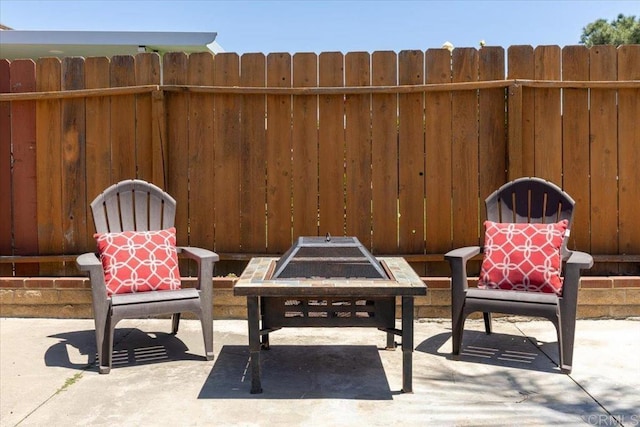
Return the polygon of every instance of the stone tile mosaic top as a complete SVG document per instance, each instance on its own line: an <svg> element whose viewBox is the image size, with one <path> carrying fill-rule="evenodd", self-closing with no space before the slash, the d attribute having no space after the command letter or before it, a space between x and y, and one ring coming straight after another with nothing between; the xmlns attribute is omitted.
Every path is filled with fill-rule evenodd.
<svg viewBox="0 0 640 427"><path fill-rule="evenodd" d="M306 295L326 296L337 295L342 296L355 295L362 296L415 295L426 295L427 287L403 257L381 257L377 258L392 276L390 280L378 279L325 279L321 278L299 279L283 279L271 280L270 277L274 269L278 257L258 257L252 258L234 287L234 295L279 295L283 296Z"/></svg>

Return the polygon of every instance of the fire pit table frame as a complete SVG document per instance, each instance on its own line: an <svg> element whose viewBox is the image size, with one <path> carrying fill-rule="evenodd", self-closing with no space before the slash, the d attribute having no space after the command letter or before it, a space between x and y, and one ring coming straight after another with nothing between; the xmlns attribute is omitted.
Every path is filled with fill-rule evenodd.
<svg viewBox="0 0 640 427"><path fill-rule="evenodd" d="M414 299L415 295L426 295L427 287L406 261L400 257L381 257L377 258L390 276L389 280L379 279L331 279L327 278L293 279L270 279L278 258L259 257L252 259L234 287L234 296L247 296L247 309L252 382L251 393L262 393L260 374L260 350L269 346L269 333L284 327L375 327L387 333L387 348L395 348L394 335L401 335L402 359L402 392L412 392L412 370ZM401 296L401 329L395 328L395 298Z"/></svg>

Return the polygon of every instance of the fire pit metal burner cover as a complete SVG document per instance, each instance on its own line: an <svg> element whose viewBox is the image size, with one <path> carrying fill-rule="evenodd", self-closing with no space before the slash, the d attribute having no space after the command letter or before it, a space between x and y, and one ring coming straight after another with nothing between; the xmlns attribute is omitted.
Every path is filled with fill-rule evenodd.
<svg viewBox="0 0 640 427"><path fill-rule="evenodd" d="M361 243L356 237L332 237L328 235L324 237L299 237L297 241L277 262L271 279L297 278L302 279L322 278L329 279L341 278L350 279L376 279L389 280L389 276L380 263Z"/></svg>

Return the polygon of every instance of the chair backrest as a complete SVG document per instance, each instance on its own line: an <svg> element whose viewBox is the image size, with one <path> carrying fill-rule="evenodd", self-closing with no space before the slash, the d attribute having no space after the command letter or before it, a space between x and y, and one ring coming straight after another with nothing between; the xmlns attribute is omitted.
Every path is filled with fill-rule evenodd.
<svg viewBox="0 0 640 427"><path fill-rule="evenodd" d="M569 223L568 229L571 228L574 212L575 201L557 185L543 179L534 177L523 177L507 183L502 186L485 199L485 203L488 220L496 222L509 223L552 223L567 219ZM563 256L567 254L566 244L569 238L565 237L562 247Z"/></svg>
<svg viewBox="0 0 640 427"><path fill-rule="evenodd" d="M119 182L111 186L93 200L91 207L97 233L129 231L145 231L165 229L173 226L175 219L176 201L170 195L151 183L141 180L132 179Z"/></svg>

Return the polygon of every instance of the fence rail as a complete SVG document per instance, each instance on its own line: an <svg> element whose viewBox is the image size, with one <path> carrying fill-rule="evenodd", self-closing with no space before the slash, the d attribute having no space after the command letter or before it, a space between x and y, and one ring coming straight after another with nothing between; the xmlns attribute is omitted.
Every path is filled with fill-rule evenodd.
<svg viewBox="0 0 640 427"><path fill-rule="evenodd" d="M74 275L73 255L95 248L89 202L109 184L132 177L150 180L170 192L178 202L176 222L179 243L210 248L224 254L232 269L253 254L282 253L298 235L355 235L376 254L403 254L422 275L449 274L441 255L453 247L477 244L482 240L483 198L505 181L519 176L536 175L558 183L576 199L578 207L569 247L594 253L597 263L594 274L640 274L640 134L640 46L567 46L513 46L507 49L496 47L365 53L232 54L174 53L114 57L0 61L0 207L0 240L0 275Z"/></svg>

